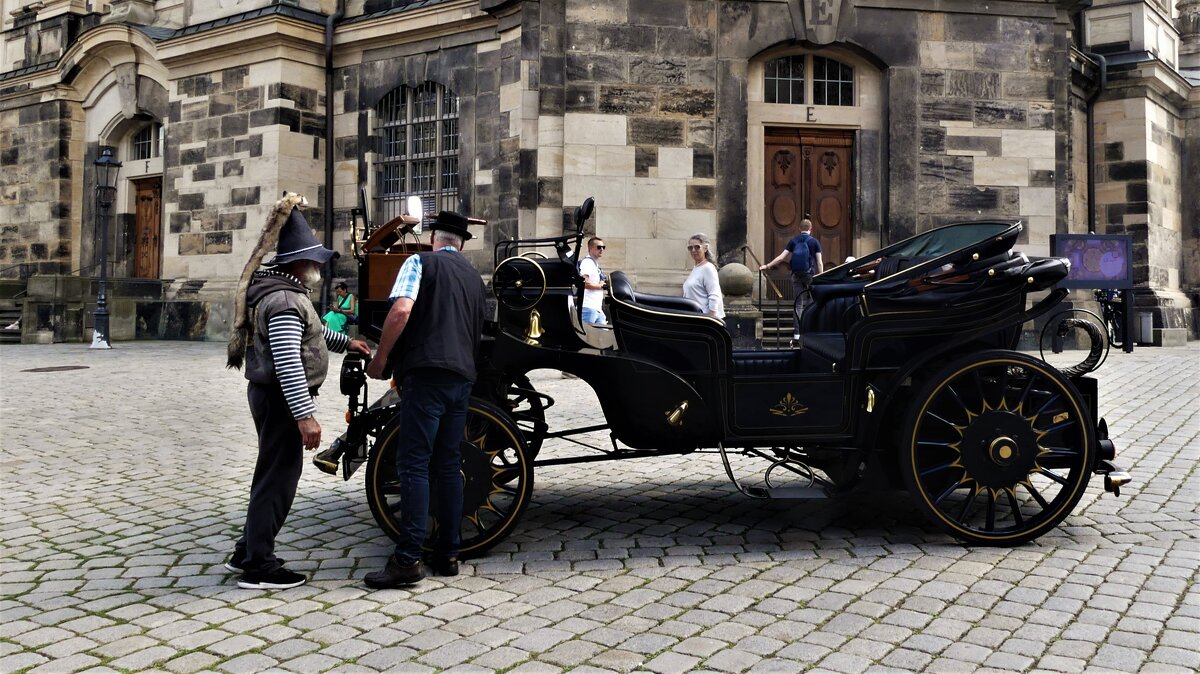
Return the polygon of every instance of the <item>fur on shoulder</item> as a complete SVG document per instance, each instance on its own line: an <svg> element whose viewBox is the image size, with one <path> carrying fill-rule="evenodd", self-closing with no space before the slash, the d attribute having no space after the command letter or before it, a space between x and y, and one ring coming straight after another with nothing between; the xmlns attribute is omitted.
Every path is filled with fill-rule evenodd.
<svg viewBox="0 0 1200 674"><path fill-rule="evenodd" d="M234 323L230 334L227 352L227 367L240 369L243 363L252 328L246 301L246 294L254 273L259 267L266 254L276 248L283 227L294 208L303 208L309 204L303 195L288 192L276 202L268 214L261 235L244 268L235 291Z"/></svg>

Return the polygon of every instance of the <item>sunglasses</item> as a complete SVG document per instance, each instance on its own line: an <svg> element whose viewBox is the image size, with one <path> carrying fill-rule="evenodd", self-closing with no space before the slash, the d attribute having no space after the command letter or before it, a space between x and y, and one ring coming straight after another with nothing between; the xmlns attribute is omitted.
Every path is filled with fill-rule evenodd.
<svg viewBox="0 0 1200 674"><path fill-rule="evenodd" d="M601 244L602 245L596 245L595 248L599 250L605 250L606 248L606 246Z"/></svg>
<svg viewBox="0 0 1200 674"><path fill-rule="evenodd" d="M687 248L688 251L694 251L701 250L702 246L698 245L688 245Z"/></svg>

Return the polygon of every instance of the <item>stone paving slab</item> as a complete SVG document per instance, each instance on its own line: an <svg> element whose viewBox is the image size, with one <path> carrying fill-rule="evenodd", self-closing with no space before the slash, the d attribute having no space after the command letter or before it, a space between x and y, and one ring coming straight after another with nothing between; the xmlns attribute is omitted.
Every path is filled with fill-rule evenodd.
<svg viewBox="0 0 1200 674"><path fill-rule="evenodd" d="M279 556L313 579L303 587L281 592L242 591L222 566L241 525L255 452L241 374L223 369L223 344L138 341L101 353L80 345L0 346L0 672L147 671L179 672L507 672L1082 671L1190 672L1200 670L1200 469L1200 345L1113 353L1101 372L1101 408L1134 481L1119 499L1103 493L1097 480L1062 526L1033 543L1014 549L967 548L938 532L902 493L820 502L754 501L733 490L716 455L690 455L539 469L533 501L513 536L454 578L429 579L411 590L367 591L360 578L381 565L391 548L367 509L360 475L348 483L307 466L291 516L278 540ZM599 423L599 406L586 383L536 371L531 382L558 401L548 417L555 428ZM332 380L319 400L318 416L329 439L343 428L343 403ZM547 441L543 456L572 450L564 441ZM608 438L597 433L581 439L605 447ZM749 476L754 465L738 461L734 469ZM30 372L65 365L87 369Z"/></svg>

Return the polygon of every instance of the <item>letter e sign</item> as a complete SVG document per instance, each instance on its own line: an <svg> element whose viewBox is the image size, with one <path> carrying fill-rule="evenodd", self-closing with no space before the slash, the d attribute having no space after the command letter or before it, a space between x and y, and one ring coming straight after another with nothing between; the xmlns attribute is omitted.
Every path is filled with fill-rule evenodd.
<svg viewBox="0 0 1200 674"><path fill-rule="evenodd" d="M829 44L837 40L837 32L841 10L847 0L804 0L804 12L808 37L812 41L818 44Z"/></svg>

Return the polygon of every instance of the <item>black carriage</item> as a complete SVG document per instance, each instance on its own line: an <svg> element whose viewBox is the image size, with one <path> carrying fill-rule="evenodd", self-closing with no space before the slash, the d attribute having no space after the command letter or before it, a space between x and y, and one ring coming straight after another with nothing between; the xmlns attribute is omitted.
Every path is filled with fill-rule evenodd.
<svg viewBox="0 0 1200 674"><path fill-rule="evenodd" d="M1068 273L1067 260L1024 256L1012 250L1022 226L1011 222L968 222L936 228L816 276L802 324L802 348L779 350L736 350L724 325L684 298L640 293L625 273L612 272L607 291L611 329L585 325L576 311L583 291L576 264L592 199L574 213L575 232L559 237L502 241L496 245L492 287L497 300L496 320L488 322L463 447L465 487L462 555L479 555L512 533L530 499L538 466L717 451L733 484L750 498L827 498L859 489L907 488L922 511L943 530L968 543L1013 546L1043 535L1070 514L1093 475L1103 475L1106 489L1115 493L1130 477L1114 465L1115 450L1097 413L1097 380L1014 350L1024 326L1057 306L1067 292L1053 286ZM316 462L331 473L340 465L346 480L365 462L369 507L385 533L398 535L395 389L370 404L363 397L362 364L350 356L343 366L341 390L350 397L347 431ZM545 367L573 374L595 389L605 423L570 429L549 428L545 411L556 402L532 386L527 373ZM390 279L368 280L384 267L391 273L419 245L378 230L361 258L362 332L377 340L388 305L375 288L390 287ZM538 458L545 440L606 431L611 447L583 447L576 455ZM765 463L761 483L746 485L733 475L729 455L756 457ZM1037 291L1049 292L1030 307L1026 297ZM398 220L388 225L396 233L407 226Z"/></svg>

